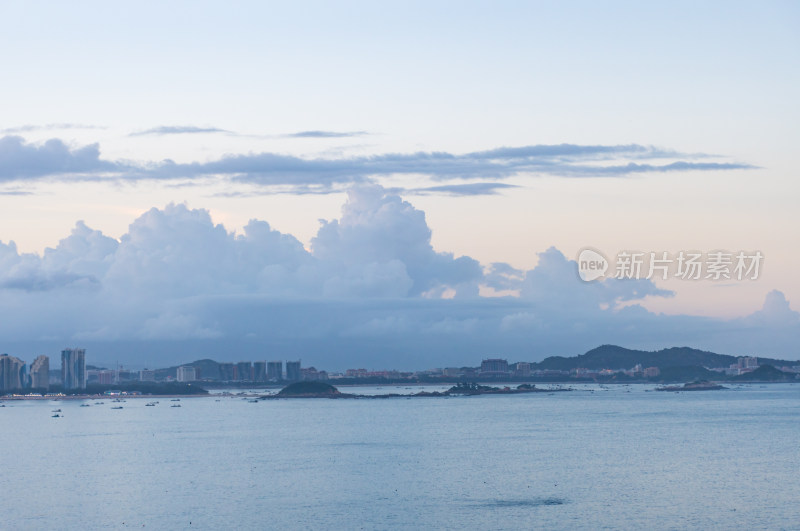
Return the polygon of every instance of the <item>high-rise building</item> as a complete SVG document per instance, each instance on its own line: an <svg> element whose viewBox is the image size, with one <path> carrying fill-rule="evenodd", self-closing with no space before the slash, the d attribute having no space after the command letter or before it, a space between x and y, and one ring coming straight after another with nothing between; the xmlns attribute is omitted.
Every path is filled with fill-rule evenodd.
<svg viewBox="0 0 800 531"><path fill-rule="evenodd" d="M300 369L301 365L301 361L286 361L286 381L299 381L301 378L301 373Z"/></svg>
<svg viewBox="0 0 800 531"><path fill-rule="evenodd" d="M255 361L253 364L253 380L256 382L264 382L267 380L266 363L265 361Z"/></svg>
<svg viewBox="0 0 800 531"><path fill-rule="evenodd" d="M23 388L27 379L25 363L21 360L3 353L0 357L0 391L9 391Z"/></svg>
<svg viewBox="0 0 800 531"><path fill-rule="evenodd" d="M237 363L237 380L242 381L252 381L252 363L248 361L242 361Z"/></svg>
<svg viewBox="0 0 800 531"><path fill-rule="evenodd" d="M737 359L737 365L739 369L755 369L759 366L757 357L751 357L747 356L745 357L741 357Z"/></svg>
<svg viewBox="0 0 800 531"><path fill-rule="evenodd" d="M267 380L273 380L278 381L283 379L283 361L271 361L267 363Z"/></svg>
<svg viewBox="0 0 800 531"><path fill-rule="evenodd" d="M517 376L526 377L530 376L531 372L530 363L526 362L516 362L516 368L515 372Z"/></svg>
<svg viewBox="0 0 800 531"><path fill-rule="evenodd" d="M501 376L506 375L509 371L508 362L504 359L486 359L482 361L480 371L483 375L496 376Z"/></svg>
<svg viewBox="0 0 800 531"><path fill-rule="evenodd" d="M85 349L76 349L65 349L61 351L62 370L61 368L63 386L65 390L76 389L86 389L85 359Z"/></svg>
<svg viewBox="0 0 800 531"><path fill-rule="evenodd" d="M49 356L41 355L36 358L31 366L30 374L31 378L31 387L35 389L49 390Z"/></svg>
<svg viewBox="0 0 800 531"><path fill-rule="evenodd" d="M648 367L643 370L644 377L649 378L654 378L659 376L660 374L660 369L657 367Z"/></svg>
<svg viewBox="0 0 800 531"><path fill-rule="evenodd" d="M139 380L143 382L146 381L155 381L155 374L156 374L155 370L151 370L145 369L139 371Z"/></svg>
<svg viewBox="0 0 800 531"><path fill-rule="evenodd" d="M219 364L220 378L221 381L235 381L235 365L232 363L226 362Z"/></svg>
<svg viewBox="0 0 800 531"><path fill-rule="evenodd" d="M196 375L195 368L191 366L181 366L177 368L177 382L191 382L196 380Z"/></svg>

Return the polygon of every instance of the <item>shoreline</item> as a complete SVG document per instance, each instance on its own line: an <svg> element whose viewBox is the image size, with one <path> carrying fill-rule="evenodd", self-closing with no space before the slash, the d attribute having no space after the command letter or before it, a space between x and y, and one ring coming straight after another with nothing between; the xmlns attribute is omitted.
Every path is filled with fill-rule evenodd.
<svg viewBox="0 0 800 531"><path fill-rule="evenodd" d="M4 396L0 397L0 402L5 401L37 400L39 401L46 400L53 401L76 400L107 400L112 401L115 399L157 399L161 398L165 399L202 398L206 398L216 396L228 396L245 397L245 395L221 395L205 394L183 395L151 395L76 395L54 396ZM254 397L259 395L251 395Z"/></svg>
<svg viewBox="0 0 800 531"><path fill-rule="evenodd" d="M235 392L191 394L133 394L111 395L50 395L40 396L22 395L0 396L0 403L29 400L38 401L108 400L121 399L147 399L220 398L278 398L277 393L266 395L262 392L253 392L251 387L249 392ZM349 388L367 387L376 388L412 388L453 385L459 382L437 383L421 383L415 382L406 384L345 384L336 387ZM551 385L583 385L616 386L646 385L659 386L655 383L636 382L632 383L624 382L545 382ZM728 387L724 389L732 389L740 386L786 384L795 384L799 382L753 381L747 382L736 382L734 387ZM392 397L411 397L420 396L416 393L406 394L400 393L386 393ZM263 389L281 389L281 386L256 386ZM499 393L476 393L479 394L525 394L517 392L501 392ZM537 388L537 392L545 391L552 392L556 389ZM239 388L231 388L215 387L211 389L225 389L231 391L235 391ZM676 388L669 391L687 391L693 389ZM385 395L367 395L363 398L372 398ZM732 382L711 382L718 385ZM503 385L502 382L495 385ZM580 389L571 389L577 391Z"/></svg>

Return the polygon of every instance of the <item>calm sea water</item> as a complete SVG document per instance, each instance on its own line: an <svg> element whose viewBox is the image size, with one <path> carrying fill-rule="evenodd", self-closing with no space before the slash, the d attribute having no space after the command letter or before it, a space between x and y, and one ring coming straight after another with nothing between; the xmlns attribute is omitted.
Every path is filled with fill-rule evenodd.
<svg viewBox="0 0 800 531"><path fill-rule="evenodd" d="M0 476L4 480L0 506L1 529L92 529L96 528L203 529L738 529L800 529L800 385L745 386L719 392L655 393L652 386L579 386L572 393L446 398L407 398L383 400L282 400L252 403L240 398L185 398L178 402L162 399L156 407L146 407L147 398L80 408L81 401L33 401L8 403L0 411ZM386 385L380 392L415 391ZM60 407L63 418L50 417Z"/></svg>

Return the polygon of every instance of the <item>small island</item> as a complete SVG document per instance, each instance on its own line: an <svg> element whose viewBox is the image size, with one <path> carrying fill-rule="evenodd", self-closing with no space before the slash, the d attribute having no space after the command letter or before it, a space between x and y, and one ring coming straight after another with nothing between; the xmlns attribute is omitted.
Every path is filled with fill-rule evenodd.
<svg viewBox="0 0 800 531"><path fill-rule="evenodd" d="M260 396L261 399L300 398L318 398L341 399L349 398L374 399L421 397L438 397L517 394L530 393L548 393L570 391L570 388L539 388L531 384L522 384L516 387L494 387L465 382L459 383L445 391L422 391L411 394L401 394L395 393L372 395L342 393L334 386L323 382L311 381L293 383L285 387L277 394Z"/></svg>
<svg viewBox="0 0 800 531"><path fill-rule="evenodd" d="M682 391L698 391L719 390L728 389L727 387L704 380L684 384L683 386L665 386L656 388L656 391L671 391L675 392Z"/></svg>
<svg viewBox="0 0 800 531"><path fill-rule="evenodd" d="M301 381L289 385L285 387L275 396L283 398L293 397L294 398L334 398L343 396L338 389L332 385L323 382L313 381Z"/></svg>

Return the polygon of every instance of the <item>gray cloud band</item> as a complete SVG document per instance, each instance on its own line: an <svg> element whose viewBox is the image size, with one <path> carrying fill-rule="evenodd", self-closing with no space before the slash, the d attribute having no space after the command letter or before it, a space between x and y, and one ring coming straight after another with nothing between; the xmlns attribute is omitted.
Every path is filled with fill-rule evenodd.
<svg viewBox="0 0 800 531"><path fill-rule="evenodd" d="M135 162L103 160L98 143L75 148L56 138L41 144L28 143L20 136L0 137L0 182L48 180L70 181L125 180L188 180L222 178L238 183L259 187L283 186L302 194L326 192L392 175L423 175L434 181L448 184L408 190L412 192L460 195L482 195L495 193L502 188L495 182L519 175L552 176L571 178L624 177L638 174L698 171L723 171L753 169L748 163L712 162L703 154L684 154L636 144L615 146L562 144L503 148L459 154L440 152L394 153L344 158L305 158L268 152L225 156L209 162L177 163L169 159L158 162ZM458 183L465 181L483 181L482 183Z"/></svg>

